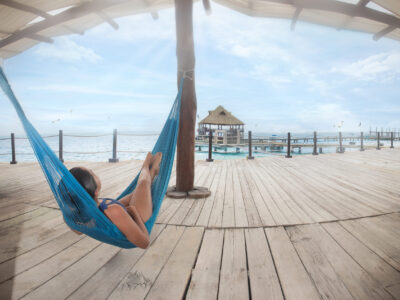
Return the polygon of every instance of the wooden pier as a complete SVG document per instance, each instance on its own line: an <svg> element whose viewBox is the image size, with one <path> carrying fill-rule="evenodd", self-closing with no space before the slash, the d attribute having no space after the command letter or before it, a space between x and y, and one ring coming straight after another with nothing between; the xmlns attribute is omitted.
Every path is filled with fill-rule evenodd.
<svg viewBox="0 0 400 300"><path fill-rule="evenodd" d="M148 249L120 249L74 233L66 226L40 168L36 163L0 164L0 299L202 299L400 299L400 148L340 154L304 155L289 159L282 157L265 157L252 160L238 159L209 162L197 161L195 185L210 187L212 196L205 199L165 199L151 237L152 243ZM83 165L93 169L103 181L102 196L114 197L120 193L142 166L140 161L124 161L116 164L102 163L65 163L69 167ZM170 183L176 182L174 172Z"/></svg>

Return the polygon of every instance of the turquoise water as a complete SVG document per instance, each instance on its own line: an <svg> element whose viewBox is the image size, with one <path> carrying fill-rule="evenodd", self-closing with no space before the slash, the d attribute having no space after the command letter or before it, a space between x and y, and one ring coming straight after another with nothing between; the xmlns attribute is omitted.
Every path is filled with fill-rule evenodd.
<svg viewBox="0 0 400 300"><path fill-rule="evenodd" d="M64 132L64 138L63 142L64 148L64 160L69 161L107 161L112 155L113 136L109 134L93 137L93 135L88 134L82 137L71 136ZM117 152L117 156L120 160L139 159L144 159L147 152L151 150L158 137L156 134L140 133L121 133L118 135ZM21 162L24 161L36 161L28 140L23 136L16 136L16 160ZM219 149L217 153L213 152L213 159L217 160L224 159L245 158L248 154L248 147L240 147L240 153L228 153L236 151L236 147L228 149L226 154L223 149ZM8 162L11 160L11 142L8 135L0 138L0 162ZM265 156L286 155L286 146L280 151L264 151L260 149L256 150L253 147L253 157ZM56 153L58 150L58 134L45 136L46 141ZM208 146L202 146L202 151L196 151L196 159L202 160L208 158ZM308 155L312 153L313 147L303 147L300 154L295 147L293 155ZM253 133L253 138L271 137L272 133ZM312 137L312 133L294 133L291 138L302 137ZM322 153L330 153L336 151L336 147L324 147ZM346 152L359 150L358 148L345 148L349 144L349 140L343 142ZM337 136L337 133L321 133L320 136ZM376 145L376 141L364 141L364 145ZM359 134L353 133L344 133L343 136L356 136ZM390 146L390 141L382 141L386 146ZM279 137L284 137L287 135L281 134L275 134ZM399 142L396 141L394 145L399 148ZM359 146L359 141L355 141L356 145ZM333 145L338 142L332 141ZM312 140L308 141L311 145Z"/></svg>

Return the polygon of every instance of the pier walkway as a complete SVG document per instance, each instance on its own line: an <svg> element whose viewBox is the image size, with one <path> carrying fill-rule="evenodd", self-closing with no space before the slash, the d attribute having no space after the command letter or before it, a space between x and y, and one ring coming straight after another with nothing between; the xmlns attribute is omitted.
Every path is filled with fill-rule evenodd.
<svg viewBox="0 0 400 300"><path fill-rule="evenodd" d="M212 194L208 199L165 199L151 237L152 243L148 249L120 249L71 232L65 224L40 168L36 163L0 164L0 299L202 299L400 299L400 148L340 154L304 155L288 159L280 156L258 158L250 161L243 159L223 160L211 162L196 161L196 185L210 187ZM125 161L116 164L104 163L65 163L69 167L83 165L93 169L102 179L103 187L102 196L111 197L118 195L142 166L140 161ZM170 183L176 182L174 172Z"/></svg>

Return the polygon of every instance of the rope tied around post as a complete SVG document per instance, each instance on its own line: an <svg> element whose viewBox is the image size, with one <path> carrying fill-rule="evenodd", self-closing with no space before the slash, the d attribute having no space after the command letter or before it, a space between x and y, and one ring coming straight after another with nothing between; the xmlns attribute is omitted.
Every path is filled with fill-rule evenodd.
<svg viewBox="0 0 400 300"><path fill-rule="evenodd" d="M195 69L184 70L180 69L179 68L178 72L183 74L179 77L181 78L185 78L189 79L193 81L194 73ZM192 73L191 75L187 75L191 73Z"/></svg>

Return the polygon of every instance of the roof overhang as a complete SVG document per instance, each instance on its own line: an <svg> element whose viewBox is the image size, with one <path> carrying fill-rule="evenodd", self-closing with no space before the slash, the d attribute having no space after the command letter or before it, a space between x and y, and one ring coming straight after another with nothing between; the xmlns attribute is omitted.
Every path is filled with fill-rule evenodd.
<svg viewBox="0 0 400 300"><path fill-rule="evenodd" d="M94 0L90 1L74 0L37 0L33 1L13 0L0 0L0 57L8 58L26 50L40 42L53 43L53 37L71 34L82 34L87 30L105 22L117 30L119 25L114 21L115 18L142 13L150 13L154 19L158 18L157 11L173 6L174 0ZM292 19L291 28L294 29L298 20L334 27L338 29L348 29L372 33L375 41L384 36L393 39L400 40L400 0L394 0L264 0L214 0L214 2L251 16ZM206 10L210 10L209 0L202 0Z"/></svg>

